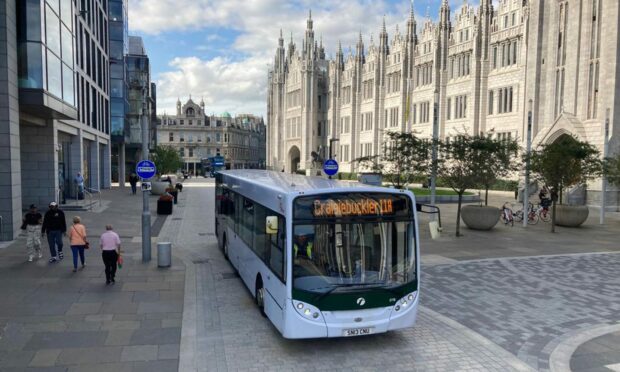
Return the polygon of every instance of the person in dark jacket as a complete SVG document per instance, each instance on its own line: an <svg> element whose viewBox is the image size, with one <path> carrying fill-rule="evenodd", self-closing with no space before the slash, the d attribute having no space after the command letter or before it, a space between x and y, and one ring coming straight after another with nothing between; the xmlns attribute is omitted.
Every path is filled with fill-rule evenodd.
<svg viewBox="0 0 620 372"><path fill-rule="evenodd" d="M129 182L131 186L132 194L135 195L137 190L137 183L139 179L137 175L135 173L131 173L131 174L129 177Z"/></svg>
<svg viewBox="0 0 620 372"><path fill-rule="evenodd" d="M63 242L62 238L65 233L66 235L66 219L63 211L59 209L56 202L51 202L49 206L49 210L46 212L43 220L42 235L47 233L47 237L51 256L49 260L50 263L54 263L65 258L62 250L63 246Z"/></svg>

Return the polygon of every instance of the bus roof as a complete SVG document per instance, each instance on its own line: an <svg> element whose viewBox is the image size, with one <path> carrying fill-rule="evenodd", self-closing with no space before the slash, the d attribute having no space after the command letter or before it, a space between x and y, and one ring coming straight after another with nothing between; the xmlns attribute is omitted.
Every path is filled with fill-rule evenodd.
<svg viewBox="0 0 620 372"><path fill-rule="evenodd" d="M352 191L351 189L361 189L358 191L368 191L370 190L387 192L385 188L367 185L357 182L347 182L319 177L310 177L301 175L282 172L263 170L245 169L243 170L232 170L220 171L221 174L242 180L259 188L264 188L285 194L298 194L301 192L307 193L318 189L338 191L337 189L345 189Z"/></svg>

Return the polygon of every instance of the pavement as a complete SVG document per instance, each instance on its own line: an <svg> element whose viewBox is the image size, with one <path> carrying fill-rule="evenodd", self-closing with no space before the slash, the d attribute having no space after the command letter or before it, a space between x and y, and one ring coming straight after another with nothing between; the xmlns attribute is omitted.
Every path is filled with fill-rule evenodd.
<svg viewBox="0 0 620 372"><path fill-rule="evenodd" d="M153 248L153 260L146 265L141 262L141 232L142 195L131 196L129 189L104 191L104 208L86 212L66 211L68 223L76 213L81 217L92 245L91 249L86 251L86 268L73 274L71 251L64 237L65 259L58 264L48 264L49 252L46 242L42 242L43 259L33 262L26 262L25 240L22 236L6 249L0 250L0 296L3 300L0 309L0 371L7 371L152 371L177 371L178 367L184 292L185 266L179 260L169 269L157 269L156 252ZM121 238L124 264L117 274L115 285L106 287L104 269L97 240L107 224L112 224ZM155 197L151 197L150 204L155 234L164 221L155 214Z"/></svg>
<svg viewBox="0 0 620 372"><path fill-rule="evenodd" d="M188 179L173 213L165 219L153 217L155 241L172 241L174 254L172 268L157 269L155 249L151 264L141 263L140 228L141 197L130 196L127 190L113 189L104 193L105 209L82 213L92 241L112 221L124 242L126 263L113 287L106 287L99 255L89 250L86 269L73 275L68 257L58 265L25 262L25 242L21 239L0 251L0 298L7 299L0 307L0 371L30 370L61 371L96 370L263 371L317 370L522 371L620 371L620 307L619 246L617 239L620 223L620 214L609 213L606 225L598 225L598 212L593 210L587 223L579 229L559 228L555 234L549 232L550 226L544 222L525 228L499 225L487 233L462 228L463 237L455 238L456 204L441 205L443 229L442 237L431 241L428 226L429 216L420 215L422 275L421 305L417 325L410 329L358 338L306 340L285 340L258 311L249 292L217 248L213 220L214 183L212 179ZM491 193L490 204L499 206L514 196L509 193Z"/></svg>

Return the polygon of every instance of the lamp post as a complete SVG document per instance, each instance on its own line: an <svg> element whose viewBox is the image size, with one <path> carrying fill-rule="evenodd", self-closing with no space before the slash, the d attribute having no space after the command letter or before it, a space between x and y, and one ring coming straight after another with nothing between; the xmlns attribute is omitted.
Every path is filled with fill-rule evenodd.
<svg viewBox="0 0 620 372"><path fill-rule="evenodd" d="M437 148L439 136L439 124L438 120L439 100L439 93L436 89L434 93L433 116L432 148L431 161L432 161L431 168L430 193L430 204L435 206L436 200L436 188L437 166L438 150ZM430 216L434 221L434 214Z"/></svg>
<svg viewBox="0 0 620 372"><path fill-rule="evenodd" d="M606 202L606 198L607 178L605 172L603 172L602 181L601 199L600 220L600 224L605 224ZM603 155L603 159L606 159L608 155L608 143L609 131L610 109L608 108L606 109L605 126L604 130Z"/></svg>
<svg viewBox="0 0 620 372"><path fill-rule="evenodd" d="M529 195L530 173L530 164L531 142L532 118L532 110L533 102L531 98L528 102L527 134L526 151L525 178L524 190L523 199L523 227L527 227L528 220L529 214Z"/></svg>
<svg viewBox="0 0 620 372"><path fill-rule="evenodd" d="M333 142L339 142L339 139L337 138L331 138L329 141L329 159L332 159L333 155L333 150L332 152L333 146ZM332 179L332 175L328 176L329 179Z"/></svg>
<svg viewBox="0 0 620 372"><path fill-rule="evenodd" d="M149 204L149 191L143 190L143 201L142 224L142 262L148 262L151 260L151 220ZM148 160L149 156L149 132L147 116L147 88L143 87L142 94L143 101L142 104L142 114L140 118L141 122L142 136L142 156L144 160Z"/></svg>

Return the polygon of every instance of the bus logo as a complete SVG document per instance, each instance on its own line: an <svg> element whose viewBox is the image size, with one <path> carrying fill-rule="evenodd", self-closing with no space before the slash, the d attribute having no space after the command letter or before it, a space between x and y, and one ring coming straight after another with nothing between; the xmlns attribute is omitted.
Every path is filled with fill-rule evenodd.
<svg viewBox="0 0 620 372"><path fill-rule="evenodd" d="M360 306L366 305L365 304L366 302L364 298L361 297L357 299L356 303Z"/></svg>

